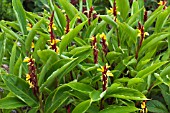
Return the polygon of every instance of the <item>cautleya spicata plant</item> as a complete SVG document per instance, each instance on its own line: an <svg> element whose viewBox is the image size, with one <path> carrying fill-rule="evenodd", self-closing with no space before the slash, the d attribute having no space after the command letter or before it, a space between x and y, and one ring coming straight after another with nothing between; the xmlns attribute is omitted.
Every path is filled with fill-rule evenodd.
<svg viewBox="0 0 170 113"><path fill-rule="evenodd" d="M0 112L8 113L15 110L16 112L41 113L133 113L162 112L169 113L170 109L170 92L169 88L170 84L169 74L170 66L169 62L170 48L170 20L169 16L170 12L170 8L165 0L159 2L155 11L146 9L144 0L109 0L111 6L106 8L105 14L100 14L96 11L97 7L93 6L93 0L80 0L75 2L67 0L52 0L42 1L45 7L44 12L38 13L29 12L25 11L20 0L12 0L12 4L17 20L18 21L0 21L0 85Z"/></svg>

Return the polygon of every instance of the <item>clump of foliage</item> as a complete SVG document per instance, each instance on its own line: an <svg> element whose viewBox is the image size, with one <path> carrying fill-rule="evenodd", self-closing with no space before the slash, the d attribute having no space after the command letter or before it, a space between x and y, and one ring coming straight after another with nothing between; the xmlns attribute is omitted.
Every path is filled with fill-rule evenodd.
<svg viewBox="0 0 170 113"><path fill-rule="evenodd" d="M0 0L0 20L4 19L5 20L14 20L15 19L15 15L13 13L12 5L10 1L6 0Z"/></svg>
<svg viewBox="0 0 170 113"><path fill-rule="evenodd" d="M1 112L10 112L12 111L34 113L38 112L43 113L51 113L55 112L60 113L127 113L135 112L137 113L156 112L160 112L169 113L170 109L170 92L169 88L170 84L169 73L170 66L169 62L170 48L170 29L169 25L170 20L169 16L170 12L170 8L165 0L158 3L156 10L152 11L145 8L145 2L142 0L134 0L130 2L127 0L109 0L110 6L106 8L106 12L103 14L96 13L92 0L79 0L76 6L65 0L55 0L41 1L47 9L43 12L38 14L25 11L20 0L12 0L12 4L17 20L18 21L0 21L0 26L1 30L0 35L0 108Z"/></svg>

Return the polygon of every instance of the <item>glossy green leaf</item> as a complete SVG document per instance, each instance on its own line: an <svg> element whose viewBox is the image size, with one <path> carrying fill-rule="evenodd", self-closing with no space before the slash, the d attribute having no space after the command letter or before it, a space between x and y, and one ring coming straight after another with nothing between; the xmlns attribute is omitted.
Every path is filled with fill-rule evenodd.
<svg viewBox="0 0 170 113"><path fill-rule="evenodd" d="M88 21L86 21L80 24L68 33L69 34L64 35L64 36L61 41L59 48L60 48L60 54L65 50L67 46L74 38L75 36L76 38L76 36L86 23Z"/></svg>
<svg viewBox="0 0 170 113"><path fill-rule="evenodd" d="M38 105L37 102L37 100L34 95L31 88L29 88L29 84L27 83L22 79L16 76L10 75L2 75L2 78L5 83L5 84L13 94L28 105L32 107L34 107Z"/></svg>
<svg viewBox="0 0 170 113"><path fill-rule="evenodd" d="M146 32L151 25L152 25L155 20L159 15L162 10L162 6L161 6L155 10L145 23L144 26Z"/></svg>
<svg viewBox="0 0 170 113"><path fill-rule="evenodd" d="M14 62L15 64L16 55L17 43L15 42L12 49L10 60L10 66L9 64L10 71L9 69L11 75L12 74L14 73L14 64L15 66Z"/></svg>
<svg viewBox="0 0 170 113"><path fill-rule="evenodd" d="M139 91L135 89L123 87L120 87L119 84L115 84L111 85L110 87L108 87L105 98L113 97L118 98L124 99L139 100L147 100L147 99L144 94L143 94Z"/></svg>
<svg viewBox="0 0 170 113"><path fill-rule="evenodd" d="M34 38L35 34L36 36L36 31L34 30L38 29L44 20L43 18L38 22L36 23L28 34L28 35L25 41L25 47L27 51L30 51L32 42Z"/></svg>
<svg viewBox="0 0 170 113"><path fill-rule="evenodd" d="M136 76L138 78L144 78L151 74L163 65L167 63L167 61L163 62L154 63L153 65L152 65L144 69L139 71Z"/></svg>
<svg viewBox="0 0 170 113"><path fill-rule="evenodd" d="M70 20L74 18L74 17L78 12L78 11L72 4L67 1L63 0L59 0L59 1L63 7L70 19Z"/></svg>
<svg viewBox="0 0 170 113"><path fill-rule="evenodd" d="M67 93L68 90L69 92L70 88L65 85L64 85L62 86L61 86L56 89L52 92L50 94L46 100L45 105L45 110L44 108L45 113L49 113L50 111L50 113L55 112L58 108L59 107L66 101L69 95Z"/></svg>
<svg viewBox="0 0 170 113"><path fill-rule="evenodd" d="M89 56L90 52L91 51L87 51L83 52L82 56L78 58L75 58L71 59L71 61L67 63L63 66L57 70L52 73L51 76L50 75L42 86L41 88L42 88L47 85L52 83L52 81L54 81L56 77L60 80L63 76L69 72L77 65Z"/></svg>
<svg viewBox="0 0 170 113"><path fill-rule="evenodd" d="M94 89L90 86L82 83L76 82L71 82L67 84L65 84L75 90L80 91L78 92L88 93L92 92Z"/></svg>
<svg viewBox="0 0 170 113"><path fill-rule="evenodd" d="M130 8L129 0L123 0L119 1L121 0L116 0L116 5L118 9L118 10L120 13L120 15L123 19L124 21L128 15Z"/></svg>
<svg viewBox="0 0 170 113"><path fill-rule="evenodd" d="M94 90L95 91L91 92L89 96L90 96L92 102L98 101L102 99L106 93L107 92L103 92Z"/></svg>
<svg viewBox="0 0 170 113"><path fill-rule="evenodd" d="M110 16L106 15L100 15L100 18L109 24L110 24L114 27L117 28L119 26L117 24Z"/></svg>
<svg viewBox="0 0 170 113"><path fill-rule="evenodd" d="M155 44L164 39L168 37L169 35L170 37L170 34L168 33L162 33L160 34L154 34L149 37L145 40L144 40L142 45L139 51L139 55L142 55L142 52L146 51L146 50L152 46L155 46Z"/></svg>
<svg viewBox="0 0 170 113"><path fill-rule="evenodd" d="M166 110L166 106L159 101L157 100L151 100L147 102L147 107L148 111L152 112L163 113L169 113L167 109Z"/></svg>
<svg viewBox="0 0 170 113"><path fill-rule="evenodd" d="M165 23L167 20L169 16L170 11L170 7L163 12L161 12L161 13L157 18L155 29L155 32L160 32L162 28L165 24Z"/></svg>
<svg viewBox="0 0 170 113"><path fill-rule="evenodd" d="M53 57L53 61L57 61L58 60L58 56L57 56L56 52L50 49L45 49L47 50L38 51L37 53L40 58L40 59L43 63L44 65L50 57L51 55Z"/></svg>
<svg viewBox="0 0 170 113"><path fill-rule="evenodd" d="M111 106L113 107L109 107L105 109L100 111L99 113L129 113L134 112L138 110L139 109L133 106Z"/></svg>
<svg viewBox="0 0 170 113"><path fill-rule="evenodd" d="M26 26L27 26L26 17L25 11L20 0L12 0L12 5L17 18L19 24L23 35L27 35L27 31Z"/></svg>
<svg viewBox="0 0 170 113"><path fill-rule="evenodd" d="M144 82L145 81L141 78L133 78L129 80L127 86L130 87L136 84Z"/></svg>
<svg viewBox="0 0 170 113"><path fill-rule="evenodd" d="M19 73L20 67L23 61L22 62L22 57L20 56L17 60L14 66L14 70L13 71L14 75L19 76Z"/></svg>
<svg viewBox="0 0 170 113"><path fill-rule="evenodd" d="M15 109L21 107L27 106L24 102L20 100L16 97L6 97L1 99L0 100L0 109Z"/></svg>
<svg viewBox="0 0 170 113"><path fill-rule="evenodd" d="M2 63L5 52L5 45L6 41L5 38L5 34L4 33L0 33L0 66Z"/></svg>
<svg viewBox="0 0 170 113"><path fill-rule="evenodd" d="M85 113L87 111L91 104L91 100L87 100L85 101L84 101L79 104L73 109L72 113Z"/></svg>

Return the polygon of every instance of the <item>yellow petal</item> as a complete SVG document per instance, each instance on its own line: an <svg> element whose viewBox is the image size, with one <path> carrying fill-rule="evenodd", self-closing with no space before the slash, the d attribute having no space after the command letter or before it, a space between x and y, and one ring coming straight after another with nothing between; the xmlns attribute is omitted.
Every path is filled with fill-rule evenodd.
<svg viewBox="0 0 170 113"><path fill-rule="evenodd" d="M93 41L95 38L93 35L90 39Z"/></svg>
<svg viewBox="0 0 170 113"><path fill-rule="evenodd" d="M113 74L108 70L106 74L108 76L112 76L113 78Z"/></svg>
<svg viewBox="0 0 170 113"><path fill-rule="evenodd" d="M26 81L30 80L30 78L31 78L29 74L26 74Z"/></svg>
<svg viewBox="0 0 170 113"><path fill-rule="evenodd" d="M34 86L32 82L28 81L28 83L30 87L30 88L34 88Z"/></svg>
<svg viewBox="0 0 170 113"><path fill-rule="evenodd" d="M163 5L163 1L161 1L157 4L162 5Z"/></svg>
<svg viewBox="0 0 170 113"><path fill-rule="evenodd" d="M150 33L146 32L145 31L144 36L149 36L149 34Z"/></svg>
<svg viewBox="0 0 170 113"><path fill-rule="evenodd" d="M29 62L30 60L30 58L29 57L25 57L23 61L24 62Z"/></svg>
<svg viewBox="0 0 170 113"><path fill-rule="evenodd" d="M143 109L146 107L145 102L142 102L141 107Z"/></svg>
<svg viewBox="0 0 170 113"><path fill-rule="evenodd" d="M105 40L106 40L106 36L103 32L100 36L100 38L104 39Z"/></svg>
<svg viewBox="0 0 170 113"><path fill-rule="evenodd" d="M34 48L34 43L32 42L31 48Z"/></svg>

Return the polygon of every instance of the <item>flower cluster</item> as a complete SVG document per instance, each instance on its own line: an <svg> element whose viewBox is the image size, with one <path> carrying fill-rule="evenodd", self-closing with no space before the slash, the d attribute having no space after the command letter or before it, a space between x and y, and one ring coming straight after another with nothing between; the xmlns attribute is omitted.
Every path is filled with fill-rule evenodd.
<svg viewBox="0 0 170 113"><path fill-rule="evenodd" d="M91 7L88 13L88 17L87 15L88 19L88 24L90 25L91 24L91 20L97 18L97 15L95 11L94 12L94 7Z"/></svg>
<svg viewBox="0 0 170 113"><path fill-rule="evenodd" d="M106 36L103 32L100 36L101 39L102 49L105 55L107 55L108 49L107 47Z"/></svg>
<svg viewBox="0 0 170 113"><path fill-rule="evenodd" d="M109 11L107 12L111 14L114 15L114 20L116 23L117 19L117 15L120 15L120 12L118 11L117 10L118 7L116 7L116 0L114 0L113 7L109 9L111 10L107 10Z"/></svg>
<svg viewBox="0 0 170 113"><path fill-rule="evenodd" d="M102 68L97 70L102 72L102 80L103 84L102 87L104 92L107 88L108 82L108 76L112 76L113 78L113 74L109 71L111 70L107 70L111 67L110 66L109 67L107 63L106 65L101 67Z"/></svg>
<svg viewBox="0 0 170 113"><path fill-rule="evenodd" d="M70 30L70 19L69 19L67 14L66 13L66 18L67 22L65 30L65 34L67 34Z"/></svg>
<svg viewBox="0 0 170 113"><path fill-rule="evenodd" d="M148 111L146 105L146 100L142 102L141 107L142 108L141 113L147 113Z"/></svg>
<svg viewBox="0 0 170 113"><path fill-rule="evenodd" d="M160 6L164 6L163 10L164 8L164 10L168 7L166 5L167 3L168 2L164 0L162 1L161 1L157 4Z"/></svg>
<svg viewBox="0 0 170 113"><path fill-rule="evenodd" d="M35 59L34 59L31 57L32 58L26 57L23 62L27 62L28 64L29 73L27 74L26 75L26 80L29 84L31 89L32 87L33 91L34 95L35 95L39 92L37 82L36 70L35 63Z"/></svg>
<svg viewBox="0 0 170 113"><path fill-rule="evenodd" d="M138 57L138 52L140 48L142 45L143 39L144 41L145 36L149 35L149 33L144 31L144 27L139 21L138 24L138 35L140 38L139 46L138 46L135 58L137 59Z"/></svg>
<svg viewBox="0 0 170 113"><path fill-rule="evenodd" d="M94 59L94 63L97 64L98 62L98 52L97 45L97 41L96 37L92 36L94 37L91 38L92 42L93 53Z"/></svg>
<svg viewBox="0 0 170 113"><path fill-rule="evenodd" d="M59 39L55 39L54 32L53 34L53 29L56 30L56 28L53 21L54 17L54 12L53 10L50 20L49 28L50 38L50 48L56 52L57 54L59 50L59 47L58 49L57 44L60 40Z"/></svg>

